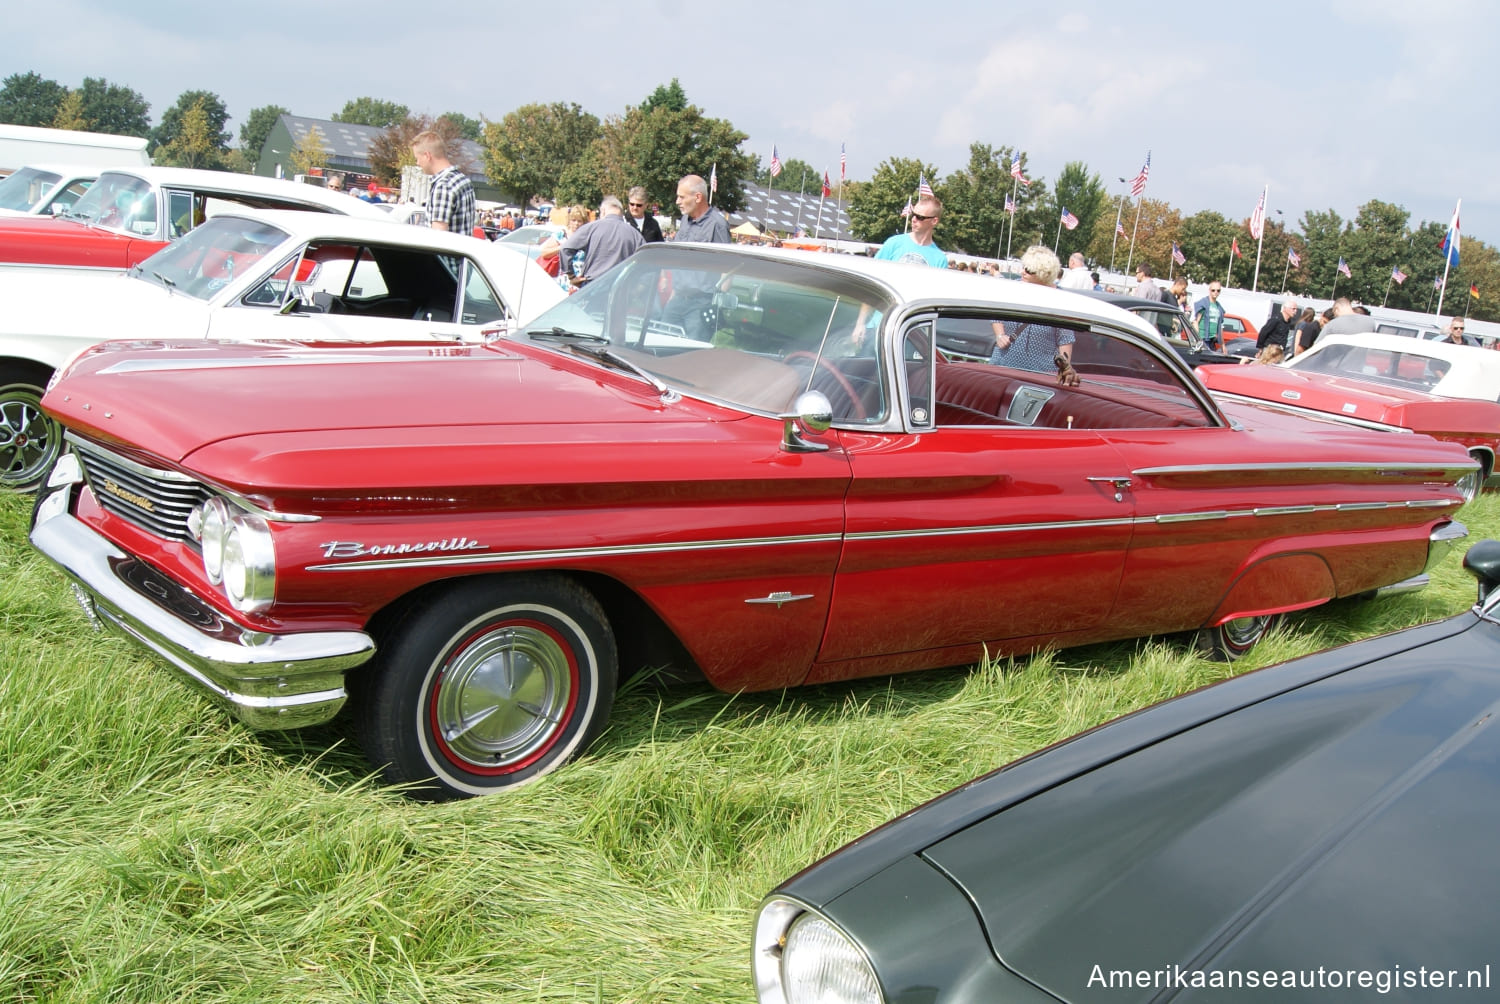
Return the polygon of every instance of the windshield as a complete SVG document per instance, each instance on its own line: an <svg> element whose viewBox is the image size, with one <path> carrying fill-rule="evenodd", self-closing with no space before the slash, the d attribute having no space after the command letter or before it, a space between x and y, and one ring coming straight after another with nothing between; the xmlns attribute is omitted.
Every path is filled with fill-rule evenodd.
<svg viewBox="0 0 1500 1004"><path fill-rule="evenodd" d="M1309 352L1297 358L1291 365L1298 369L1345 376L1430 392L1447 373L1451 364L1446 360L1412 353L1352 344L1330 344L1314 352Z"/></svg>
<svg viewBox="0 0 1500 1004"><path fill-rule="evenodd" d="M133 268L131 274L145 281L163 285L178 293L205 300L251 268L288 238L287 233L266 223L230 216L221 216L210 220L155 253Z"/></svg>
<svg viewBox="0 0 1500 1004"><path fill-rule="evenodd" d="M157 208L155 194L148 183L131 175L104 172L68 213L72 217L122 232L145 236L155 235L157 229Z"/></svg>
<svg viewBox="0 0 1500 1004"><path fill-rule="evenodd" d="M612 352L680 393L770 415L787 414L802 391L819 390L829 398L836 423L877 425L888 415L889 403L879 351L879 324L891 307L884 293L858 279L797 263L688 248L653 245L650 254L639 253L531 322L519 338L553 348L609 346Z"/></svg>
<svg viewBox="0 0 1500 1004"><path fill-rule="evenodd" d="M29 167L23 167L10 175L0 182L0 209L27 211L37 204L61 178L57 173Z"/></svg>

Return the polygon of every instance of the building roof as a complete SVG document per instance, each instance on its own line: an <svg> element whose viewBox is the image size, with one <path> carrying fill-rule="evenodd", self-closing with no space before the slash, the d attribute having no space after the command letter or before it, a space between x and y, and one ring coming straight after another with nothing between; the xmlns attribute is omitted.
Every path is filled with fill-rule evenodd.
<svg viewBox="0 0 1500 1004"><path fill-rule="evenodd" d="M788 235L792 234L800 223L808 235L836 238L850 238L848 212L841 211L837 200L824 198L819 226L820 179L814 179L812 190L805 195L766 188L753 184L744 185L744 208L738 212L726 214L731 227L749 221L763 231L772 230Z"/></svg>
<svg viewBox="0 0 1500 1004"><path fill-rule="evenodd" d="M294 143L301 143L315 126L319 131L333 167L354 166L369 167L369 147L385 130L380 128L331 120L283 114L281 118L286 125ZM473 141L463 139L462 144L465 153L476 168L471 177L484 179L483 164L483 149Z"/></svg>

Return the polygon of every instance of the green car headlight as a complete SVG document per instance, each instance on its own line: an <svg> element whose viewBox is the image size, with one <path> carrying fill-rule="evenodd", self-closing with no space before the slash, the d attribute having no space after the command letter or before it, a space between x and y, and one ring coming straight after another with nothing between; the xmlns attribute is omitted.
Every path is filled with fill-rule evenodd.
<svg viewBox="0 0 1500 1004"><path fill-rule="evenodd" d="M756 924L754 970L755 983L761 1004L885 1004L874 969L862 950L832 922L803 906L786 900L772 900L763 907Z"/></svg>

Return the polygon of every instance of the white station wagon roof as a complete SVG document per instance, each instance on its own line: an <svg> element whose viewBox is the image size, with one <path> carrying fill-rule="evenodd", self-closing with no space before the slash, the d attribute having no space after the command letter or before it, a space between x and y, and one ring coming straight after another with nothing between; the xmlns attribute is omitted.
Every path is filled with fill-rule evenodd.
<svg viewBox="0 0 1500 1004"><path fill-rule="evenodd" d="M1444 360L1450 364L1446 373L1430 389L1430 393L1440 396L1493 401L1500 400L1500 352L1477 347L1382 333L1330 334L1320 337L1311 349L1285 364L1290 368L1313 367L1319 354L1336 346L1355 345L1416 357Z"/></svg>
<svg viewBox="0 0 1500 1004"><path fill-rule="evenodd" d="M138 178L157 188L185 188L201 192L215 192L294 200L324 208L333 213L370 219L389 220L388 216L370 204L347 194L297 182L247 174L172 167L132 166L101 170L98 175L121 174Z"/></svg>

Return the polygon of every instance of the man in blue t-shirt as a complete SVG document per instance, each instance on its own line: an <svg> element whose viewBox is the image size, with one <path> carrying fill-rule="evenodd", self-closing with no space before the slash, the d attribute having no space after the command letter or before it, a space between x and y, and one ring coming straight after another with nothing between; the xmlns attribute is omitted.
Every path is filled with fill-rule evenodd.
<svg viewBox="0 0 1500 1004"><path fill-rule="evenodd" d="M942 203L934 196L921 196L912 211L910 232L893 236L886 240L874 258L879 259L929 265L940 268L946 268L948 264L946 255L933 243L933 233L942 214Z"/></svg>

